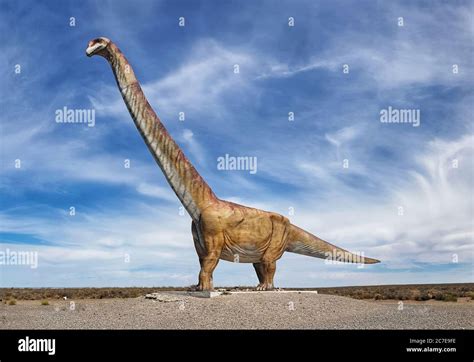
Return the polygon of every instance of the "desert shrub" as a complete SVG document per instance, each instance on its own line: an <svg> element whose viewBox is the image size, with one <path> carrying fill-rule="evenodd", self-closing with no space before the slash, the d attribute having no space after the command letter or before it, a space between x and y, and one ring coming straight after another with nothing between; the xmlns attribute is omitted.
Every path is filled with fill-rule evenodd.
<svg viewBox="0 0 474 362"><path fill-rule="evenodd" d="M421 293L420 292L419 299L416 299L420 301L425 301L431 299L431 296L425 291Z"/></svg>
<svg viewBox="0 0 474 362"><path fill-rule="evenodd" d="M413 289L409 291L410 297L410 299L420 301L422 296L421 292L418 290Z"/></svg>
<svg viewBox="0 0 474 362"><path fill-rule="evenodd" d="M8 305L16 305L17 303L15 299L11 299L8 301Z"/></svg>
<svg viewBox="0 0 474 362"><path fill-rule="evenodd" d="M456 295L449 293L445 293L447 294L443 294L442 299L444 301L457 302L457 296L454 296Z"/></svg>
<svg viewBox="0 0 474 362"><path fill-rule="evenodd" d="M474 292L464 292L462 296L464 297L471 298L472 301L474 298Z"/></svg>
<svg viewBox="0 0 474 362"><path fill-rule="evenodd" d="M438 291L436 291L431 294L433 295L432 299L439 300L439 301L443 300L443 293Z"/></svg>
<svg viewBox="0 0 474 362"><path fill-rule="evenodd" d="M409 297L409 293L405 290L401 289L393 293L393 298L389 298L391 299L402 300L408 300L410 296Z"/></svg>
<svg viewBox="0 0 474 362"><path fill-rule="evenodd" d="M42 305L44 306L49 305L49 301L47 300L42 300L41 302L41 306Z"/></svg>

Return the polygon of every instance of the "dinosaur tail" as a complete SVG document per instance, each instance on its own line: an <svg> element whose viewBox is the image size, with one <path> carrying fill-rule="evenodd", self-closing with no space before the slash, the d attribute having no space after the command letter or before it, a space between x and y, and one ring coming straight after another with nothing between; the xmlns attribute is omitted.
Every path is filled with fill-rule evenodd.
<svg viewBox="0 0 474 362"><path fill-rule="evenodd" d="M381 262L376 259L366 257L362 254L355 254L329 243L294 225L291 225L288 237L288 244L286 250L287 251L300 254L324 259L350 263L373 264Z"/></svg>

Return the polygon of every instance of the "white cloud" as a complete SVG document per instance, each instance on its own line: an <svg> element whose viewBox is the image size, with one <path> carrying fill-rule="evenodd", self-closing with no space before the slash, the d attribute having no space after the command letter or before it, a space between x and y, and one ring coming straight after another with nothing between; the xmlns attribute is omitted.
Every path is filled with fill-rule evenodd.
<svg viewBox="0 0 474 362"><path fill-rule="evenodd" d="M93 286L97 283L104 285L120 285L118 274L126 272L129 278L124 284L129 285L144 285L140 283L164 284L168 283L175 284L182 282L182 275L197 274L198 263L190 230L191 222L189 216L179 216L178 202L170 207L161 205L149 206L130 202L122 207L109 207L104 211L76 209L76 216L69 216L65 211L46 207L36 210L36 215L24 215L20 218L13 216L9 210L0 215L1 231L31 235L49 244L13 244L0 240L0 249L37 251L39 259L38 268L34 272L42 277L38 279L31 276L32 271L19 266L3 268L0 285L62 285L88 284L92 279ZM152 281L152 275L159 275L165 279ZM51 277L58 274L68 277L64 279ZM104 279L104 275L109 275L112 279ZM20 208L14 212L23 214ZM130 261L126 263L126 256Z"/></svg>
<svg viewBox="0 0 474 362"><path fill-rule="evenodd" d="M344 64L349 65L349 71L372 81L364 86L391 89L409 85L432 84L443 84L449 86L469 83L473 69L471 59L474 30L469 15L472 11L469 6L450 6L445 3L430 7L429 13L413 4L404 4L394 3L388 6L383 18L377 21L378 25L386 28L380 33L354 32L339 32L331 38L329 47L298 64L288 65L274 60L273 65L261 74L259 78L284 78L319 69L342 73ZM404 17L405 25L401 27L396 26L399 15ZM453 64L459 65L459 74L453 74ZM362 85L358 81L356 86Z"/></svg>
<svg viewBox="0 0 474 362"><path fill-rule="evenodd" d="M148 196L156 198L160 198L169 201L175 201L176 199L175 195L173 193L170 188L163 187L142 182L138 185L137 190L139 193Z"/></svg>
<svg viewBox="0 0 474 362"><path fill-rule="evenodd" d="M253 78L258 60L246 50L226 48L212 39L200 40L190 51L189 55L175 70L162 78L147 82L142 82L142 87L150 103L159 115L166 117L168 123L178 119L178 112L185 112L186 119L193 117L205 115L216 117L222 116L228 112L222 102L222 97L229 93L238 91L242 95L249 97L251 90L250 80ZM89 98L93 105L101 114L106 115L118 116L126 114L126 110L115 86L109 86L100 88L100 93ZM239 74L234 73L235 64L239 65Z"/></svg>
<svg viewBox="0 0 474 362"><path fill-rule="evenodd" d="M335 59L317 59L319 60L314 59L307 64L303 65L295 66L289 66L288 64L280 63L274 63L268 66L268 70L263 72L262 74L258 75L256 79L279 78L284 78L291 77L298 74L314 70L321 69L327 69L331 71L335 71L339 68L343 69L342 68L342 63Z"/></svg>
<svg viewBox="0 0 474 362"><path fill-rule="evenodd" d="M428 263L451 264L453 259L453 254L458 254L459 262L472 264L473 230L473 214L472 201L473 177L470 162L474 155L474 136L464 136L457 140L451 141L434 140L417 158L420 168L415 172L407 172L396 179L385 179L391 183L391 192L384 200L380 199L373 201L349 197L330 199L317 203L320 212L316 213L306 206L295 217L295 223L334 243L354 250L365 251L366 255L381 259L389 267L396 267L400 264ZM459 162L459 168L453 168L452 162L456 158ZM399 207L403 207L403 215L399 215ZM343 198L344 204L338 204Z"/></svg>
<svg viewBox="0 0 474 362"><path fill-rule="evenodd" d="M180 141L186 146L186 150L191 154L192 158L191 162L196 162L203 166L207 165L205 163L206 157L205 152L201 146L198 142L193 132L189 129L184 129L178 139Z"/></svg>
<svg viewBox="0 0 474 362"><path fill-rule="evenodd" d="M467 280L472 277L457 273L427 275L397 270L422 268L423 262L432 265L452 264L452 255L457 252L460 264L472 263L473 214L472 135L454 140L435 140L427 145L417 137L417 167L392 170L389 165L376 170L365 167L364 142L374 139L362 125L337 125L308 142L300 133L293 140L286 134L284 139L276 133L258 140L260 180L236 174L210 173L217 187L225 191L231 201L287 214L287 206L295 206L296 213L290 220L337 245L382 259L383 263L361 274L347 265L330 269L323 261L296 255L286 255L278 265L277 279L287 285L314 285L338 282L372 284L392 282L434 282ZM24 245L30 248L38 248L42 257L36 286L52 283L63 286L77 283L103 285L188 283L196 279L198 268L190 231L190 219L178 215L179 204L148 154L146 161L131 156L130 151L116 147L112 151L100 148L113 126L84 130L79 128L76 136L66 136L70 129L58 130L47 112L52 103L28 117L21 117L2 126L2 143L5 165L2 182L8 182L13 172L24 172L26 178L36 190L52 181L60 185L92 181L104 184L122 184L142 195L149 196L152 207L124 200L120 207L106 205L100 210L79 210L76 218L67 217L66 212L35 204L7 210L1 216L2 231L24 233L49 241L54 245ZM364 76L364 81L348 83L348 87L380 87L384 90L400 87L402 98L407 86L426 85L458 85L469 80L472 69L470 58L472 31L470 11L433 6L433 15L395 6L382 21L389 21L404 12L407 26L391 34L338 34L329 47L310 59L298 59L299 64L285 64L254 49L227 46L209 39L197 43L184 59L179 59L173 71L158 79L147 73L143 86L150 102L168 126L187 124L176 132L176 139L188 149L193 160L202 164L207 155L200 145L202 134L188 122L204 122L210 130L217 121L223 134L239 143L242 134L229 126L231 104L239 97L258 103L258 78L287 77L315 70L340 72L343 64L349 64L352 73ZM131 131L133 126L116 86L111 83L105 86L95 82L97 93L89 98L101 122L123 117ZM251 265L236 265L220 262L214 279L221 284L254 284L256 279ZM344 183L339 158L347 153L352 155L347 174L370 181L385 182L387 191L374 197ZM1 284L24 285L31 280L31 275L8 270ZM274 182L286 183L292 194L265 189L265 178ZM25 168L19 171L10 166L15 158L21 158ZM132 158L132 169L123 168L123 158ZM8 58L0 57L0 63L8 65L20 55ZM459 62L461 74L454 76L451 66ZM124 253L131 253L132 264L123 264ZM186 113L186 122L178 123L178 114L181 110ZM22 189L8 184L5 191L14 192ZM114 29L117 20L111 15L108 27ZM7 100L18 98L13 86ZM464 103L466 116L471 116L473 110ZM233 64L240 64L240 74L234 74ZM452 159L458 159L459 169L452 169ZM135 41L138 54L147 50ZM397 215L398 206L404 206L404 216ZM58 91L55 97L75 98ZM360 115L353 115L351 122L360 121ZM49 72L36 72L35 77L45 76ZM447 30L433 35L441 26ZM104 73L111 70L103 63Z"/></svg>
<svg viewBox="0 0 474 362"><path fill-rule="evenodd" d="M345 127L333 133L327 133L325 134L325 138L336 147L340 147L343 144L351 141L355 138L360 134L361 130L360 126L356 125L352 125L352 126Z"/></svg>
<svg viewBox="0 0 474 362"><path fill-rule="evenodd" d="M448 282L471 281L465 265L472 266L473 226L473 214L471 194L474 185L470 161L474 155L474 136L465 136L453 141L434 140L417 157L420 167L416 172L409 172L392 181L392 191L385 201L357 198L351 195L341 198L321 200L316 204L310 203L311 193L306 194L305 201L296 202L286 199L287 204L294 205L297 213L289 218L295 224L339 246L381 259L383 263L360 270L353 265L327 265L321 260L287 253L278 264L277 285L306 286L325 285ZM196 282L198 267L191 236L189 218L179 216L177 207L155 207L133 204L119 210L95 211L82 211L73 219L56 210L56 218L50 209L48 218L27 216L20 219L4 214L0 220L3 231L29 233L41 239L52 241L57 245L18 245L14 247L39 251L39 268L33 272L29 269L8 269L0 282L4 285L43 285L79 285L159 285L184 285ZM215 283L221 285L254 284L256 278L250 265L238 265L220 262L215 274ZM423 272L425 265L453 265L453 253L458 256L459 270L446 273ZM263 203L257 198L253 203L234 196L233 201L274 211L278 206ZM64 276L53 280L47 274L60 272ZM134 263L128 264L123 261L125 253L129 254ZM452 159L458 159L459 168L452 168ZM400 204L404 209L404 216L397 215ZM30 273L38 273L43 278L35 279Z"/></svg>

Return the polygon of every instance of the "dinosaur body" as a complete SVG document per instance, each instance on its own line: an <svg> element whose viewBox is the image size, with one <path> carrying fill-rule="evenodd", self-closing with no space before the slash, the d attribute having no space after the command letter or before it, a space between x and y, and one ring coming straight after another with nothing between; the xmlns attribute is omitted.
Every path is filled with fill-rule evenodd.
<svg viewBox="0 0 474 362"><path fill-rule="evenodd" d="M328 258L348 262L362 262L367 264L378 263L376 259L362 258L322 240L311 234L291 224L287 218L279 214L248 207L219 199L213 192L169 134L149 104L129 63L117 46L107 38L98 38L90 42L86 51L88 56L99 55L107 59L113 70L120 92L136 126L157 163L163 172L168 182L192 219L192 233L201 268L197 290L212 290L212 274L220 259L233 262L253 263L259 282L257 289L262 290L273 289L273 279L276 267L276 261L287 251L320 258Z"/></svg>

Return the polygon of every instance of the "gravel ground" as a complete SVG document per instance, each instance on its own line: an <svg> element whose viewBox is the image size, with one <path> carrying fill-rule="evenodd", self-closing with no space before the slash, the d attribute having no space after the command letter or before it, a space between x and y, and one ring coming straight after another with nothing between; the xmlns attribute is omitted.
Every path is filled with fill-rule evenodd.
<svg viewBox="0 0 474 362"><path fill-rule="evenodd" d="M402 311L398 301L386 301L382 302L357 300L345 297L308 293L251 292L241 294L223 295L210 299L198 298L191 296L180 296L175 300L164 302L142 298L126 299L76 300L74 310L70 309L71 301L58 300L50 301L50 305L41 305L41 301L18 301L16 305L0 305L0 329L7 329L474 329L474 302L404 302Z"/></svg>

